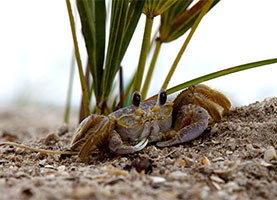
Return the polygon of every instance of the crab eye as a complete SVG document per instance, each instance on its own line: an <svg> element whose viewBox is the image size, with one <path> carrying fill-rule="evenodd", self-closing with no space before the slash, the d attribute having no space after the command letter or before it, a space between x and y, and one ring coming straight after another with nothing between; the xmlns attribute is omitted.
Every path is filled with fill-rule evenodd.
<svg viewBox="0 0 277 200"><path fill-rule="evenodd" d="M132 99L132 104L136 107L138 107L140 103L141 99L141 94L139 92L135 91L133 94Z"/></svg>
<svg viewBox="0 0 277 200"><path fill-rule="evenodd" d="M159 101L160 105L164 105L167 99L167 95L165 90L161 90L163 91L160 91L159 96Z"/></svg>

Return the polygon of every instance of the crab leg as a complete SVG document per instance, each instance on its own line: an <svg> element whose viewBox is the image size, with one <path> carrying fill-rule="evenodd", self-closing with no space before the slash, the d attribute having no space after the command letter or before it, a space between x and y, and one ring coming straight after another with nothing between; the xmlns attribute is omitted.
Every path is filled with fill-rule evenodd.
<svg viewBox="0 0 277 200"><path fill-rule="evenodd" d="M79 156L80 160L85 161L90 153L93 152L97 151L98 148L97 143L99 144L103 143L103 140L105 142L108 137L108 133L114 128L114 124L110 118L106 117L97 116L98 120L100 120L100 122L98 126L93 130L89 130L89 134L86 139L84 143L82 144L78 154L78 158ZM74 147L75 144L72 144L74 145L70 148ZM82 140L79 141L82 142Z"/></svg>
<svg viewBox="0 0 277 200"><path fill-rule="evenodd" d="M162 147L170 146L186 142L188 142L196 138L202 134L207 127L207 126L204 121L199 121L185 127L179 131L169 140L157 143L157 146Z"/></svg>
<svg viewBox="0 0 277 200"><path fill-rule="evenodd" d="M189 105L185 105L180 108L179 113L184 112L186 118L184 118L183 122L179 122L180 124L184 123L185 126L180 129L179 131L175 131L173 130L165 134L166 137L171 139L166 141L160 142L157 143L157 146L162 147L170 146L190 141L196 138L201 135L208 126L209 118L209 114L204 108L190 104ZM186 121L190 121L190 124L186 124ZM180 117L179 115L177 118Z"/></svg>

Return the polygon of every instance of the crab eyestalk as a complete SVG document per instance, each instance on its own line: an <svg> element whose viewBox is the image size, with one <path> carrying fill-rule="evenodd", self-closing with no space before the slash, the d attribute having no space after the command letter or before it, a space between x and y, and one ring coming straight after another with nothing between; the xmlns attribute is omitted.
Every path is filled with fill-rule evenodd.
<svg viewBox="0 0 277 200"><path fill-rule="evenodd" d="M140 107L141 97L141 96L140 92L136 91L133 93L132 99L132 103L135 109L135 114L140 116L144 113L143 112Z"/></svg>
<svg viewBox="0 0 277 200"><path fill-rule="evenodd" d="M161 90L159 94L158 101L157 103L161 106L165 104L167 99L167 95L165 90Z"/></svg>
<svg viewBox="0 0 277 200"><path fill-rule="evenodd" d="M165 90L161 90L158 95L158 99L156 105L153 107L152 111L154 112L158 112L160 110L161 106L162 106L166 103L167 97L166 91Z"/></svg>

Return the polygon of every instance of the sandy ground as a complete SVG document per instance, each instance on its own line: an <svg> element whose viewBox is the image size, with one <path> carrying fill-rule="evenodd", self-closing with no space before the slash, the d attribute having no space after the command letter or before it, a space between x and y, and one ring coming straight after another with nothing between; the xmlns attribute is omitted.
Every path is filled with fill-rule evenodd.
<svg viewBox="0 0 277 200"><path fill-rule="evenodd" d="M45 155L9 146L0 147L0 199L119 199L247 199L277 199L277 159L276 155L277 143L277 98L271 98L261 102L257 102L246 106L235 108L220 122L216 124L199 138L191 142L177 146L162 149L151 145L138 153L126 156L117 156L107 153L96 153L90 156L88 163L81 163L76 156ZM47 112L32 110L14 110L0 113L0 141L15 141L29 146L47 149L64 150L68 148L76 123L68 126L61 126L61 115L56 112Z"/></svg>

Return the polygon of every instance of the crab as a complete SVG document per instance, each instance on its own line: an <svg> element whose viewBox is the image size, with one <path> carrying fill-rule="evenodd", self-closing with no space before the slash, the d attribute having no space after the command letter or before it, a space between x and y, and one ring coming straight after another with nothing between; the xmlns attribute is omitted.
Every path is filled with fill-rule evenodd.
<svg viewBox="0 0 277 200"><path fill-rule="evenodd" d="M15 146L38 152L62 154L77 154L81 161L85 161L91 153L99 151L106 151L121 155L134 153L143 149L147 144L154 143L159 147L164 147L171 146L191 141L201 135L209 125L219 121L226 112L230 111L231 103L225 95L204 85L192 86L180 93L173 102L167 101L167 96L165 90L159 91L158 100L152 100L140 103L140 94L136 91L132 97L132 106L125 107L113 112L107 116L95 114L91 114L81 122L74 135L70 145L71 152L65 152L36 149L24 146L16 143L8 142L3 142L0 146L6 144Z"/></svg>
<svg viewBox="0 0 277 200"><path fill-rule="evenodd" d="M133 105L118 110L106 116L93 114L82 121L74 135L70 147L71 151L77 151L80 159L84 160L93 152L100 150L108 151L117 154L130 154L141 150L149 143L155 143L159 147L163 147L170 146L190 141L201 135L209 125L220 120L225 113L229 111L231 104L227 97L221 93L212 89L205 85L192 86L180 93L176 99L172 102L167 102L167 96L165 91L161 91L158 96L158 100L153 100L140 103L140 94L137 92L134 93L132 99Z"/></svg>

